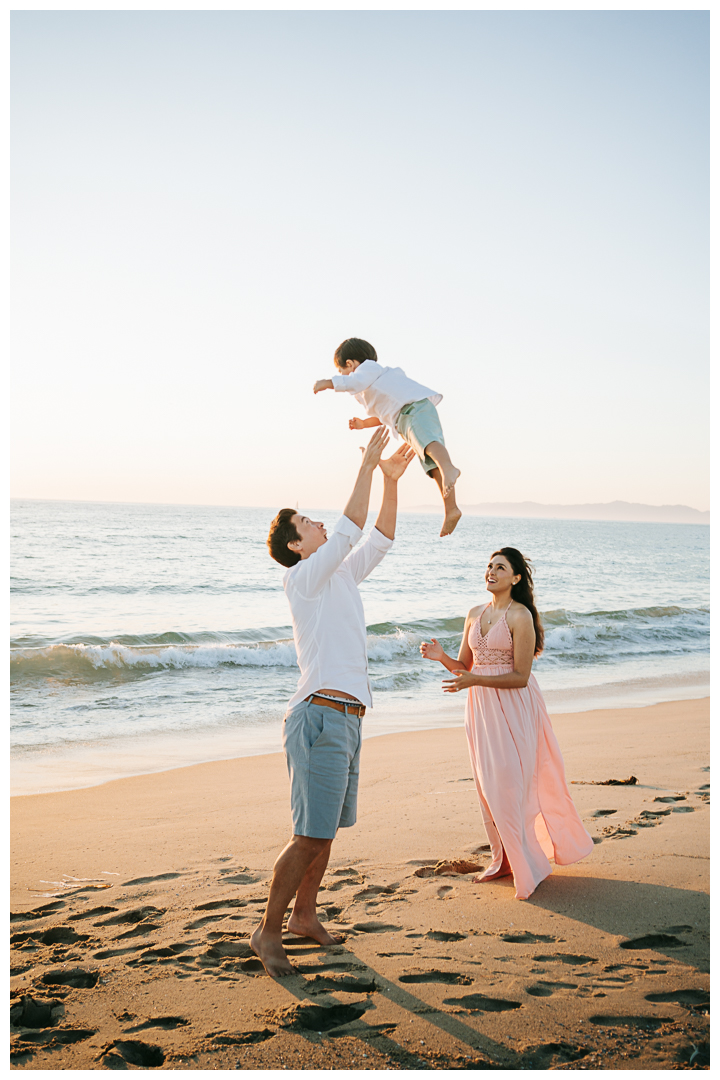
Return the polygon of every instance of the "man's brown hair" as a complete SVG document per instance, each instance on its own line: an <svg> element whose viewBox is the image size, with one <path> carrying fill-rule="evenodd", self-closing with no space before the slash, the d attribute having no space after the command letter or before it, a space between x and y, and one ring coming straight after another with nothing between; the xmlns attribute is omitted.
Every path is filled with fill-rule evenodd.
<svg viewBox="0 0 720 1080"><path fill-rule="evenodd" d="M296 528L291 519L298 511L288 508L284 508L277 514L270 527L267 543L271 557L285 567L291 567L300 561L300 555L296 552L291 551L288 547L289 542L302 540Z"/></svg>

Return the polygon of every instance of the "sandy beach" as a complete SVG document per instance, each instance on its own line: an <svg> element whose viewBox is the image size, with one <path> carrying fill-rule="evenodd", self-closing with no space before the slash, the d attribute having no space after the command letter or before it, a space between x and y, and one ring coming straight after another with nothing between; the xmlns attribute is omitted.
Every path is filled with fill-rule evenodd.
<svg viewBox="0 0 720 1080"><path fill-rule="evenodd" d="M221 761L116 781L80 790L12 799L11 924L11 1062L15 1069L666 1069L709 1068L709 790L708 699L553 716L576 806L596 842L593 854L577 865L557 868L528 901L515 901L511 878L475 886L471 866L488 866L487 845L461 727L381 736L366 741L363 751L358 825L339 834L320 896L327 924L346 935L343 944L327 948L288 934L287 947L297 975L272 981L249 950L248 939L267 895L273 860L289 836L288 778L281 754ZM607 785L634 776L636 784Z"/></svg>

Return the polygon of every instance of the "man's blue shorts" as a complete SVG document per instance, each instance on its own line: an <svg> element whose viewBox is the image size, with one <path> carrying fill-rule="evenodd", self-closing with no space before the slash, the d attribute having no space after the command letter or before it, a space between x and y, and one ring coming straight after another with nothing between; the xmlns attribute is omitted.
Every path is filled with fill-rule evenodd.
<svg viewBox="0 0 720 1080"><path fill-rule="evenodd" d="M283 742L291 785L292 826L294 835L332 839L339 828L353 826L356 820L360 753L362 738L362 717L302 700L286 715L283 727Z"/></svg>

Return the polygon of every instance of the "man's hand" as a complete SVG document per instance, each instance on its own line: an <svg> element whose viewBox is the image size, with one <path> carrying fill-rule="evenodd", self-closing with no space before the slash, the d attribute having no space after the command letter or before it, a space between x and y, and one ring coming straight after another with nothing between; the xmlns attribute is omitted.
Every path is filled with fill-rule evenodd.
<svg viewBox="0 0 720 1080"><path fill-rule="evenodd" d="M314 395L321 391L329 389L333 389L333 385L332 380L322 379L318 379L314 384L313 391Z"/></svg>
<svg viewBox="0 0 720 1080"><path fill-rule="evenodd" d="M447 693L453 693L467 689L476 684L472 673L462 669L451 672L457 677L451 680L443 680L443 690Z"/></svg>
<svg viewBox="0 0 720 1080"><path fill-rule="evenodd" d="M380 461L380 467L386 478L392 481L396 481L402 476L415 453L407 443L403 443L400 447L391 457Z"/></svg>
<svg viewBox="0 0 720 1080"><path fill-rule="evenodd" d="M349 430L360 430L365 428L365 422L362 418L353 417L349 422Z"/></svg>
<svg viewBox="0 0 720 1080"><path fill-rule="evenodd" d="M361 448L363 451L363 467L374 470L380 462L382 453L389 441L390 436L386 428L383 426L376 430L366 448Z"/></svg>

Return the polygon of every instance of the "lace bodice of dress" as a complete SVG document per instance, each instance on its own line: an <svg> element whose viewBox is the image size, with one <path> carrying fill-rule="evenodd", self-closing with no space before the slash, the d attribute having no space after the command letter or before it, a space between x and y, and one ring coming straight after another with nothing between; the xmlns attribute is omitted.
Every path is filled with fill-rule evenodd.
<svg viewBox="0 0 720 1080"><path fill-rule="evenodd" d="M512 638L504 613L500 620L492 626L484 637L481 632L481 619L486 609L479 615L471 626L468 641L473 653L475 667L493 665L513 665L513 647Z"/></svg>

